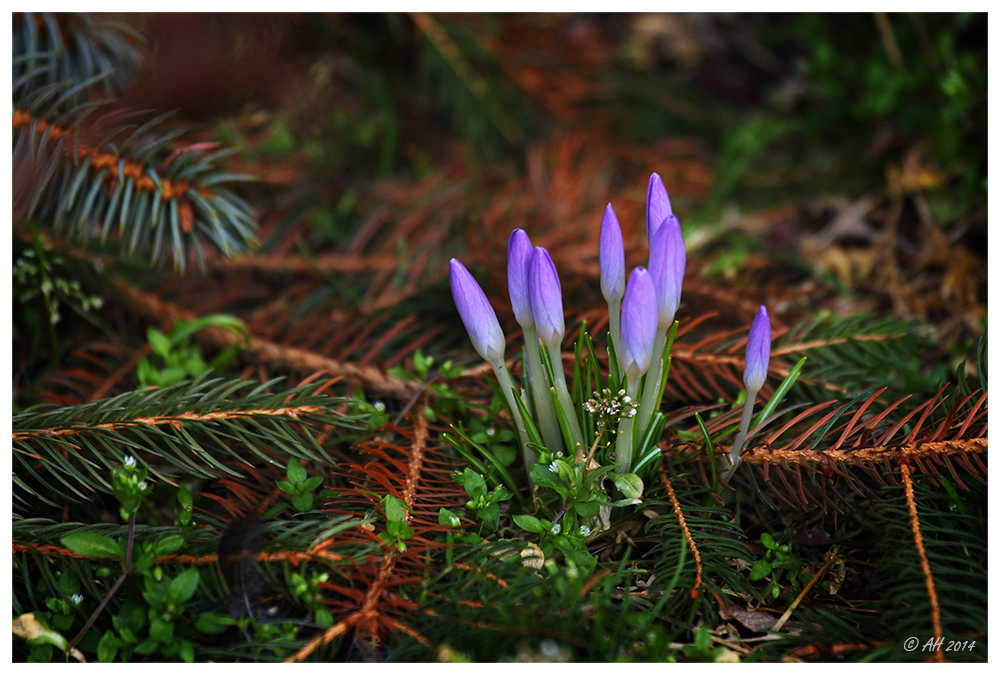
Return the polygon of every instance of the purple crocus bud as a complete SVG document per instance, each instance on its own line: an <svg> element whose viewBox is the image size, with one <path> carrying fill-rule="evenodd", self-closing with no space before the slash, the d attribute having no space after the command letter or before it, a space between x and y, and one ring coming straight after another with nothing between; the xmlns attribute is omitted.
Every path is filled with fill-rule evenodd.
<svg viewBox="0 0 1000 675"><path fill-rule="evenodd" d="M650 255L649 268L657 298L658 326L662 331L673 322L680 300L686 261L686 253L679 220L672 213L663 219L650 243Z"/></svg>
<svg viewBox="0 0 1000 675"><path fill-rule="evenodd" d="M600 259L601 281L601 290L607 302L611 303L616 302L622 298L625 286L625 268L623 240L619 223L611 204L609 203L605 210L601 226L599 255Z"/></svg>
<svg viewBox="0 0 1000 675"><path fill-rule="evenodd" d="M627 284L622 306L621 337L622 362L626 375L630 380L639 378L647 371L652 361L654 344L657 332L657 305L655 292L651 276L647 270L638 266L632 273Z"/></svg>
<svg viewBox="0 0 1000 675"><path fill-rule="evenodd" d="M743 381L748 392L754 394L761 389L766 379L771 345L770 324L769 317L765 306L761 306L752 323L749 333L746 350L745 368Z"/></svg>
<svg viewBox="0 0 1000 675"><path fill-rule="evenodd" d="M648 242L651 248L654 235L665 218L673 213L667 192L661 178L657 173L653 173L650 178L647 193L646 213L647 219L647 237Z"/></svg>
<svg viewBox="0 0 1000 675"><path fill-rule="evenodd" d="M531 303L528 283L530 262L533 248L529 238L523 229L518 228L512 232L508 242L508 284L511 303L516 320L525 331L534 327L535 323L531 308Z"/></svg>
<svg viewBox="0 0 1000 675"><path fill-rule="evenodd" d="M478 283L461 263L453 258L450 262L450 282L454 301L476 351L495 368L500 368L503 364L505 345L505 338L498 321L495 312Z"/></svg>
<svg viewBox="0 0 1000 675"><path fill-rule="evenodd" d="M535 247L532 253L529 271L529 291L531 306L540 340L547 346L560 344L565 331L561 291L561 287L556 269L547 251L541 247Z"/></svg>

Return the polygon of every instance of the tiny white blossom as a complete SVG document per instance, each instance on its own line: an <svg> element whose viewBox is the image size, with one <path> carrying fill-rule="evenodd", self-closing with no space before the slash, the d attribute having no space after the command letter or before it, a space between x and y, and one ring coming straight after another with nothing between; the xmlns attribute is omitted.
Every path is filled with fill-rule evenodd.
<svg viewBox="0 0 1000 675"><path fill-rule="evenodd" d="M558 535L561 531L561 525L557 523L553 525L551 529L551 533L554 535Z"/></svg>
<svg viewBox="0 0 1000 675"><path fill-rule="evenodd" d="M485 432L487 436L488 437L492 437L495 435L496 431L494 428L490 427Z"/></svg>
<svg viewBox="0 0 1000 675"><path fill-rule="evenodd" d="M137 487L141 490L145 490L147 486L147 485L146 481L141 481L138 485Z"/></svg>
<svg viewBox="0 0 1000 675"><path fill-rule="evenodd" d="M128 467L134 467L136 464L136 459L132 456L129 455L124 458L123 466Z"/></svg>
<svg viewBox="0 0 1000 675"><path fill-rule="evenodd" d="M579 530L580 536L585 537L589 536L591 533L591 531L589 527L585 525L581 525Z"/></svg>
<svg viewBox="0 0 1000 675"><path fill-rule="evenodd" d="M374 409L379 412L383 412L385 409L385 403L381 401L376 401L373 405Z"/></svg>
<svg viewBox="0 0 1000 675"><path fill-rule="evenodd" d="M626 395L623 399L623 402L627 404L632 402L632 398L630 396Z"/></svg>
<svg viewBox="0 0 1000 675"><path fill-rule="evenodd" d="M558 473L558 466L556 461L554 461L548 466L549 470L553 473Z"/></svg>
<svg viewBox="0 0 1000 675"><path fill-rule="evenodd" d="M81 594L74 594L71 598L71 599L75 605L80 605L85 597Z"/></svg>
<svg viewBox="0 0 1000 675"><path fill-rule="evenodd" d="M452 527L458 527L460 524L460 519L456 516L452 516L449 518L449 522Z"/></svg>

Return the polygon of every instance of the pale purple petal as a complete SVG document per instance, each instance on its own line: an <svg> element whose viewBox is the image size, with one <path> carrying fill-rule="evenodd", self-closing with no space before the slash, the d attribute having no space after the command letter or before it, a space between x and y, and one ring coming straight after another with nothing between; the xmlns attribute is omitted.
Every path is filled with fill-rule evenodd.
<svg viewBox="0 0 1000 675"><path fill-rule="evenodd" d="M672 214L664 218L651 241L649 267L657 299L659 329L664 329L672 323L680 302L686 259L686 253L679 220Z"/></svg>
<svg viewBox="0 0 1000 675"><path fill-rule="evenodd" d="M769 317L765 306L761 306L753 321L750 329L747 343L744 376L744 383L748 392L756 393L761 389L766 379L771 345L770 324Z"/></svg>
<svg viewBox="0 0 1000 675"><path fill-rule="evenodd" d="M600 258L601 284L602 293L609 303L620 300L623 296L625 285L625 265L623 241L620 226L610 202L606 208L601 226L599 254Z"/></svg>
<svg viewBox="0 0 1000 675"><path fill-rule="evenodd" d="M533 327L535 323L531 308L531 304L528 281L531 256L533 248L529 238L523 229L515 229L510 236L508 244L508 284L512 308L516 319L523 329L527 330Z"/></svg>
<svg viewBox="0 0 1000 675"><path fill-rule="evenodd" d="M652 361L654 344L657 332L657 304L652 280L648 270L638 266L632 273L627 284L622 306L621 337L622 363L627 376L632 379L638 378L647 371Z"/></svg>
<svg viewBox="0 0 1000 675"><path fill-rule="evenodd" d="M667 192L661 178L657 173L653 173L650 178L647 191L646 213L647 219L647 243L652 246L654 235L665 218L673 213Z"/></svg>
<svg viewBox="0 0 1000 675"><path fill-rule="evenodd" d="M505 343L505 338L498 321L495 312L478 283L461 263L453 258L450 262L450 280L453 297L457 308L475 349L485 360L496 367L503 362Z"/></svg>
<svg viewBox="0 0 1000 675"><path fill-rule="evenodd" d="M560 345L565 329L564 322L561 287L556 269L547 251L540 246L533 249L529 271L529 288L532 309L539 337L545 345Z"/></svg>

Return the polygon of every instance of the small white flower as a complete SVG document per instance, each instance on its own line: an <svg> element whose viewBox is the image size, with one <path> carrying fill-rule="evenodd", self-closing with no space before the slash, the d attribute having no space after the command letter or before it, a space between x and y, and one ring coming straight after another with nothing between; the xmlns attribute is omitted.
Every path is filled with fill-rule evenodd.
<svg viewBox="0 0 1000 675"><path fill-rule="evenodd" d="M553 461L548 467L551 472L557 474L558 472L558 466L556 461Z"/></svg>
<svg viewBox="0 0 1000 675"><path fill-rule="evenodd" d="M81 594L74 594L71 598L72 602L76 605L80 605L85 597Z"/></svg>
<svg viewBox="0 0 1000 675"><path fill-rule="evenodd" d="M449 522L452 527L458 527L460 524L460 519L456 516L452 516L449 518Z"/></svg>
<svg viewBox="0 0 1000 675"><path fill-rule="evenodd" d="M632 402L632 398L629 396L627 395L622 399L623 403L627 404Z"/></svg>
<svg viewBox="0 0 1000 675"><path fill-rule="evenodd" d="M380 401L376 401L373 405L374 409L379 412L384 412L385 408L386 407L384 402Z"/></svg>
<svg viewBox="0 0 1000 675"><path fill-rule="evenodd" d="M588 526L584 525L581 525L579 530L580 536L585 537L589 536L591 534L591 530Z"/></svg>
<svg viewBox="0 0 1000 675"><path fill-rule="evenodd" d="M123 466L128 467L133 467L136 465L136 461L134 457L129 455L124 458Z"/></svg>
<svg viewBox="0 0 1000 675"><path fill-rule="evenodd" d="M490 427L485 432L487 437L492 437L495 435L496 431L494 428Z"/></svg>
<svg viewBox="0 0 1000 675"><path fill-rule="evenodd" d="M626 390L624 389L620 389L618 392L618 396L623 396L626 394Z"/></svg>
<svg viewBox="0 0 1000 675"><path fill-rule="evenodd" d="M561 531L561 525L557 523L557 524L552 525L551 532L554 535L558 535Z"/></svg>
<svg viewBox="0 0 1000 675"><path fill-rule="evenodd" d="M138 489L143 490L147 489L147 485L146 481L142 481L137 485Z"/></svg>

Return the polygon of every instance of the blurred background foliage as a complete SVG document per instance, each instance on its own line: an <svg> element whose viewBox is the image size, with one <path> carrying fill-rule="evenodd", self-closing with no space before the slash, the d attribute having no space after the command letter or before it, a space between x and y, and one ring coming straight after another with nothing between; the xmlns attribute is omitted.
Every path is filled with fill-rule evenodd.
<svg viewBox="0 0 1000 675"><path fill-rule="evenodd" d="M555 147L573 140L582 161L591 158L599 173L588 187L606 188L563 214L600 213L600 204L618 193L635 202L643 176L656 169L664 176L691 248L705 264L699 273L738 283L766 250L771 279L790 268L837 288L837 311L885 312L933 323L954 360L966 355L985 325L986 175L986 19L978 14L877 14L353 15L130 15L118 17L132 34L145 34L149 52L139 75L114 104L117 109L176 111L171 122L186 125L190 141L215 141L235 150L232 170L260 177L260 184L244 189L261 216L262 253L288 251L296 240L312 251L394 249L400 241L372 244L390 190L395 203L408 185L442 208L449 192L468 194L470 201L440 218L445 228L469 228L504 215L488 212L489 194L511 179L548 180ZM24 307L15 323L18 351L33 350L44 313ZM462 252L450 247L441 258ZM424 214L412 214L425 227Z"/></svg>

